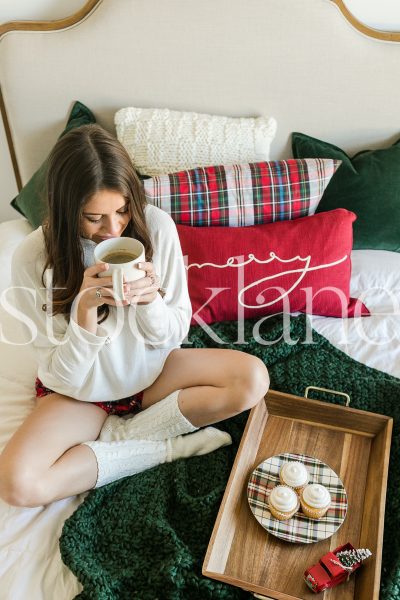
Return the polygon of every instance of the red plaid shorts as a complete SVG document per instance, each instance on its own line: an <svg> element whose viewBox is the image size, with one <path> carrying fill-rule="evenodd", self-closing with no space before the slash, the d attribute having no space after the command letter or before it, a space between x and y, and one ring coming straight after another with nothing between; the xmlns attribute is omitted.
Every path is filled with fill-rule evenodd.
<svg viewBox="0 0 400 600"><path fill-rule="evenodd" d="M127 414L136 413L142 409L143 391L141 391L134 395L117 401L103 402L93 402L92 404L100 407L109 414L114 414L120 416ZM36 397L43 397L54 392L54 391L44 386L38 377L36 378L35 385Z"/></svg>

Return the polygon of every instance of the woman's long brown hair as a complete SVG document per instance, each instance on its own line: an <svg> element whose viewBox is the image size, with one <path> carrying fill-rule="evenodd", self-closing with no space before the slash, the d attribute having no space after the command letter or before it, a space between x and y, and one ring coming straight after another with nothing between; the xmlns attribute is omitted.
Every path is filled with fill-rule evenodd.
<svg viewBox="0 0 400 600"><path fill-rule="evenodd" d="M43 230L47 255L42 278L44 283L44 272L49 268L53 270L52 283L52 306L50 311L53 315L64 314L69 318L73 301L78 294L82 283L84 271L83 252L80 239L82 213L85 205L98 191L106 189L119 192L129 204L131 219L123 235L134 237L142 242L145 248L146 260L151 261L153 254L153 248L145 220L144 209L146 202L142 185L134 169L128 154L120 142L97 124L80 126L70 131L58 140L50 155L47 176L48 217L43 226ZM102 305L97 312L103 321L108 316L108 305Z"/></svg>

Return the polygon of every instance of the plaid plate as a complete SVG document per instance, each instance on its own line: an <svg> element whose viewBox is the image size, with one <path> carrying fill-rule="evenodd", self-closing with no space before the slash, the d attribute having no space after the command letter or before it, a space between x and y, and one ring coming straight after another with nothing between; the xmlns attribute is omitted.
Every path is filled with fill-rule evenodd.
<svg viewBox="0 0 400 600"><path fill-rule="evenodd" d="M347 495L342 482L335 472L326 464L315 458L301 454L285 453L268 458L258 465L251 475L248 483L247 494L250 508L258 522L270 533L281 539L291 542L304 543L313 543L327 538L333 535L344 521L347 510ZM271 515L268 506L268 498L272 488L280 483L279 476L280 469L284 462L293 461L301 461L306 467L310 475L310 483L318 483L326 486L331 495L332 503L325 516L318 520L310 519L300 512L296 513L292 518L286 521L279 521Z"/></svg>
<svg viewBox="0 0 400 600"><path fill-rule="evenodd" d="M294 219L314 214L326 187L341 161L330 159L288 159L288 160L204 167L158 176L144 181L144 189L147 201L169 213L176 223L193 226L228 226L233 227L254 225Z"/></svg>

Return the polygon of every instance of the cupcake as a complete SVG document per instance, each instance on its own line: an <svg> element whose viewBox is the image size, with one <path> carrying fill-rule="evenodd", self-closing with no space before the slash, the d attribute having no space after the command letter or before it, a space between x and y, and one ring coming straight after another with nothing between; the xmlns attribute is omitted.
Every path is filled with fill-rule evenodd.
<svg viewBox="0 0 400 600"><path fill-rule="evenodd" d="M279 485L273 488L269 496L269 508L272 515L279 520L288 520L299 510L299 500L297 495L292 488L283 485Z"/></svg>
<svg viewBox="0 0 400 600"><path fill-rule="evenodd" d="M295 461L284 463L280 470L280 480L282 484L293 488L296 492L296 493L300 494L302 490L307 484L309 480L309 474L305 466L301 462Z"/></svg>
<svg viewBox="0 0 400 600"><path fill-rule="evenodd" d="M307 517L314 519L319 519L325 515L331 503L331 497L327 488L319 484L310 484L304 488L300 496L300 501L303 512Z"/></svg>

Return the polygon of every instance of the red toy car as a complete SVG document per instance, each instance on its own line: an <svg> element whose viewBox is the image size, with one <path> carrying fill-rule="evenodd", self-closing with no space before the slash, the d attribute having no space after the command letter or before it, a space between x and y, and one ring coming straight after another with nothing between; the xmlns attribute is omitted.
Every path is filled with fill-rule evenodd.
<svg viewBox="0 0 400 600"><path fill-rule="evenodd" d="M330 588L333 588L347 580L351 573L360 567L362 563L361 560L350 567L346 568L342 566L338 557L336 556L338 552L355 550L351 543L347 543L324 555L320 559L318 563L308 568L304 573L304 579L306 583L313 592L318 593Z"/></svg>

